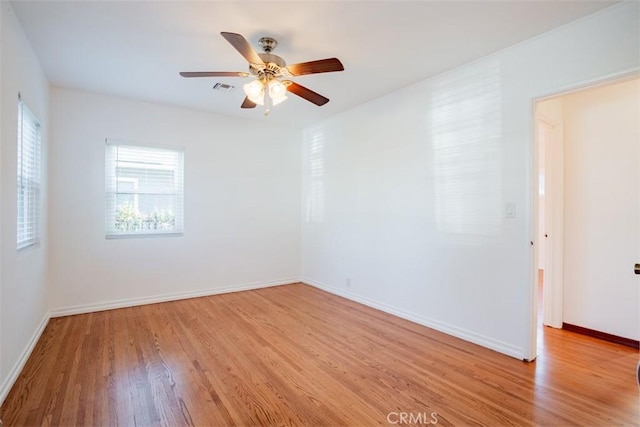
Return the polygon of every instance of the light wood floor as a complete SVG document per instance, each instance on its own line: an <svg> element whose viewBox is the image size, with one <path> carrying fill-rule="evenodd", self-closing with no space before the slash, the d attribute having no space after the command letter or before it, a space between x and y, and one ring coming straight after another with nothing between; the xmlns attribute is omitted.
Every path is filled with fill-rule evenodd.
<svg viewBox="0 0 640 427"><path fill-rule="evenodd" d="M203 425L376 425L399 421L399 415L388 413L410 412L424 425L434 411L439 425L575 425L596 426L638 425L639 398L634 372L638 358L636 350L559 330L547 329L542 337L543 353L535 363L525 363L302 284L285 286L52 319L0 411L4 425Z"/></svg>

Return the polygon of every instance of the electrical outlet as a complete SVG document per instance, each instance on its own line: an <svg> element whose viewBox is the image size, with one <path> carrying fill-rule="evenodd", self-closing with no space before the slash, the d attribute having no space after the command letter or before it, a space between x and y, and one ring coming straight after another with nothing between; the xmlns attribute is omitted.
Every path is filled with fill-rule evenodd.
<svg viewBox="0 0 640 427"><path fill-rule="evenodd" d="M351 287L351 278L347 278L346 281L346 287L349 288Z"/></svg>

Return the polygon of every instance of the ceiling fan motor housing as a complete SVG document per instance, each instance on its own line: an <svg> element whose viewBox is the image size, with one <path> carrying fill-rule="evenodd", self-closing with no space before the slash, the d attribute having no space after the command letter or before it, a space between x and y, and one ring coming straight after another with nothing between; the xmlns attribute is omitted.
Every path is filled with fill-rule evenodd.
<svg viewBox="0 0 640 427"><path fill-rule="evenodd" d="M270 37L261 37L258 42L260 46L265 53L269 53L277 47L278 43L276 40Z"/></svg>
<svg viewBox="0 0 640 427"><path fill-rule="evenodd" d="M264 53L257 53L264 63L265 64L250 64L250 70L251 74L256 75L262 78L267 74L271 77L277 77L281 75L283 70L286 66L284 59L277 55L270 53L277 47L278 43L275 39L269 37L261 37L258 42Z"/></svg>
<svg viewBox="0 0 640 427"><path fill-rule="evenodd" d="M264 62L264 64L250 64L250 71L252 75L270 74L273 77L278 76L282 74L282 70L286 67L286 62L282 58L277 55L269 53L260 53L259 56Z"/></svg>

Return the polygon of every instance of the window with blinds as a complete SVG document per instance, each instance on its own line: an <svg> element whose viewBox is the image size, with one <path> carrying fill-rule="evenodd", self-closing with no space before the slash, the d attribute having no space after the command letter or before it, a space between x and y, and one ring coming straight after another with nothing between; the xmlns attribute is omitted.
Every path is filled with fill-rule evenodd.
<svg viewBox="0 0 640 427"><path fill-rule="evenodd" d="M106 238L169 235L183 235L183 150L147 147L107 141L106 148Z"/></svg>
<svg viewBox="0 0 640 427"><path fill-rule="evenodd" d="M20 99L18 106L18 129L17 152L17 249L22 249L36 244L40 238L40 228L39 224L41 204L40 200L41 184L41 175L40 171L41 165L41 130L39 122Z"/></svg>

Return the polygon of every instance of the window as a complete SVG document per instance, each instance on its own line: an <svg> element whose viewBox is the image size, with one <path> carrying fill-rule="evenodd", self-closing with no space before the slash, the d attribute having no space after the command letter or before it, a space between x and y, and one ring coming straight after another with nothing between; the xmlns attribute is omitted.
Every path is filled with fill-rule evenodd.
<svg viewBox="0 0 640 427"><path fill-rule="evenodd" d="M160 235L181 235L183 231L183 150L154 148L107 142L106 152L106 238Z"/></svg>
<svg viewBox="0 0 640 427"><path fill-rule="evenodd" d="M39 225L40 215L40 166L41 144L41 130L39 122L20 99L18 106L17 176L17 248L22 249L36 244L40 238L40 229Z"/></svg>

